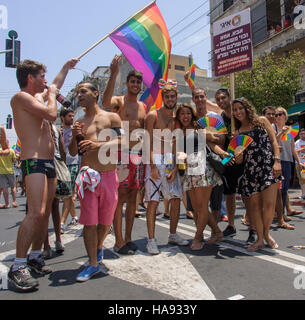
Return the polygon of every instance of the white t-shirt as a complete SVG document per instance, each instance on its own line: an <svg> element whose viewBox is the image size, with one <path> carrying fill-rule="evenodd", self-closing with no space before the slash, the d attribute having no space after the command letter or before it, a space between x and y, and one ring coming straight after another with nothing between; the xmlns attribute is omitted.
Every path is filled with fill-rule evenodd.
<svg viewBox="0 0 305 320"><path fill-rule="evenodd" d="M300 139L296 141L295 144L296 152L299 149L303 149L304 147L304 152L297 153L299 154L300 161L303 165L305 162L305 141L301 139Z"/></svg>

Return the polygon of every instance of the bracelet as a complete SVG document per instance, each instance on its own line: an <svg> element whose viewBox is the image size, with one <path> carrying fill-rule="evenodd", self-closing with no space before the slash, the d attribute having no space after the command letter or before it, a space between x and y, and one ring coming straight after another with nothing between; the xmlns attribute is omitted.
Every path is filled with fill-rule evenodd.
<svg viewBox="0 0 305 320"><path fill-rule="evenodd" d="M281 159L277 157L274 157L274 160L277 161L281 161Z"/></svg>

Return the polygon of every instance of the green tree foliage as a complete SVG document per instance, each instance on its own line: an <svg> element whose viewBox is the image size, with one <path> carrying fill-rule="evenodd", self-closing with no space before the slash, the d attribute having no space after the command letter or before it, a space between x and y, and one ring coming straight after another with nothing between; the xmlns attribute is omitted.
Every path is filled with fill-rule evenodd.
<svg viewBox="0 0 305 320"><path fill-rule="evenodd" d="M287 109L290 107L293 102L293 98L298 91L302 88L302 76L300 73L300 67L305 64L305 59L301 51L290 51L287 56L277 56L274 54L270 54L258 57L254 60L252 69L249 69L235 74L235 97L245 97L251 101L259 114L265 106L271 105L276 106L281 106ZM222 84L229 87L229 77L222 77Z"/></svg>

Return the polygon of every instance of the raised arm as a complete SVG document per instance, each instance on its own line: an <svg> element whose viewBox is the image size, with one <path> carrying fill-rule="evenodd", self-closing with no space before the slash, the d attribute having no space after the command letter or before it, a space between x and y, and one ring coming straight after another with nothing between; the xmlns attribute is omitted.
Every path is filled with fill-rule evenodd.
<svg viewBox="0 0 305 320"><path fill-rule="evenodd" d="M57 89L55 85L50 85L47 92L48 102L47 107L43 102L42 98L38 99L27 93L22 91L18 93L13 97L11 101L11 105L13 110L22 109L36 116L49 121L55 121L57 117L57 112L56 93Z"/></svg>
<svg viewBox="0 0 305 320"><path fill-rule="evenodd" d="M63 86L64 82L69 71L70 70L74 68L79 61L78 59L74 58L70 59L64 64L64 65L58 74L55 78L52 83L53 84L59 89Z"/></svg>
<svg viewBox="0 0 305 320"><path fill-rule="evenodd" d="M120 55L116 55L115 56L112 61L110 67L110 77L105 88L102 100L102 105L106 108L113 110L114 109L118 106L121 107L121 102L119 97L113 97L116 79L119 72Z"/></svg>

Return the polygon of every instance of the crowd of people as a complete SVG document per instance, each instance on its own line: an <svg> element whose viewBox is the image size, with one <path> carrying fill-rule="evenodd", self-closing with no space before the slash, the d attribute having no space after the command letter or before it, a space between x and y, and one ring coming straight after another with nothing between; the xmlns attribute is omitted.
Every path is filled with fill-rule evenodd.
<svg viewBox="0 0 305 320"><path fill-rule="evenodd" d="M45 65L27 59L17 66L17 78L21 91L13 97L11 103L16 131L21 143L21 167L27 195L27 214L19 228L17 238L16 257L8 275L12 283L21 290L32 290L38 287L38 281L31 276L31 272L45 275L53 272L44 259L52 256L48 235L49 217L51 213L56 237L55 248L57 252L65 251L60 238L70 211L72 218L72 224L83 224L83 240L90 261L77 276L76 281L85 282L101 271L100 265L103 260L103 244L113 225L115 239L114 252L124 255L133 254L139 249L132 239L132 231L139 203L144 206L143 196L146 203L147 239L147 252L152 255L160 254L155 225L158 206L162 195L166 204L166 214L170 221L168 243L180 246L190 246L190 250L204 250L204 246L213 244L236 235L235 221L236 193L241 194L246 210L244 223L249 225L248 251L256 251L266 246L274 249L279 246L269 231L276 212L278 226L287 229L295 229L287 222L293 213L287 195L292 163L295 159L298 165L302 194L305 198L305 179L301 171L304 167L305 129L301 131L301 140L297 142L280 140L289 128L285 125L288 117L285 108L268 106L263 111L263 116L258 115L254 106L245 98L231 99L230 92L224 88L217 90L214 104L209 100L204 89L193 86L191 90L194 106L186 103L179 105L176 81L160 82L163 103L162 108L148 112L145 104L138 100L143 78L141 72L132 69L126 80L127 93L123 96L113 96L116 79L119 72L120 56L116 55L110 64L110 76L102 98L103 109L97 103L100 92L92 81L85 80L77 85L77 98L85 113L82 119L75 121L73 109L63 108L60 112L61 130L53 124L57 116L56 96L70 69L74 68L79 60L73 58L65 64L52 83L47 87ZM221 170L214 164L230 156L227 150L230 140L239 135L247 135L254 140L245 150L237 152ZM194 220L196 231L192 240L183 239L177 232L182 199L189 217ZM228 134L220 134L199 128L197 121L203 117L215 117L226 126ZM218 225L221 210L224 199L228 221L227 227L222 232ZM79 221L75 209L75 193L80 200L80 214ZM203 233L207 225L211 228L211 238L203 239ZM59 208L59 200L63 200L62 217ZM126 202L125 216L121 213ZM4 144L2 153L9 147Z"/></svg>

